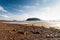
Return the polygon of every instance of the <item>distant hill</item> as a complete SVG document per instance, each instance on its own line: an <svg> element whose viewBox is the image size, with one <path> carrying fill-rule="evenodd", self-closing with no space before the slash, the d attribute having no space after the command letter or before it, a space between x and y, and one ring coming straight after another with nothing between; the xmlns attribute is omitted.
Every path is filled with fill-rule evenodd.
<svg viewBox="0 0 60 40"><path fill-rule="evenodd" d="M40 19L38 18L29 18L25 21L40 21Z"/></svg>

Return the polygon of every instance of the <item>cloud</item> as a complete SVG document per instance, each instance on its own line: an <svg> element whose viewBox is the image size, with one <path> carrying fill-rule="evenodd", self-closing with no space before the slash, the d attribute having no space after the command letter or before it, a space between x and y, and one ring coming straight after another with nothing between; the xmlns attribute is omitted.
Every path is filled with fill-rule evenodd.
<svg viewBox="0 0 60 40"><path fill-rule="evenodd" d="M51 0L42 0L43 2L47 2Z"/></svg>
<svg viewBox="0 0 60 40"><path fill-rule="evenodd" d="M34 15L37 17L40 17L41 19L48 20L60 20L60 3L57 3L56 5L43 7L42 10L42 12L40 12L41 14L38 13Z"/></svg>
<svg viewBox="0 0 60 40"><path fill-rule="evenodd" d="M27 6L29 5L22 7L24 8L36 8L36 6Z"/></svg>
<svg viewBox="0 0 60 40"><path fill-rule="evenodd" d="M37 3L36 2L36 6L39 6L41 4Z"/></svg>
<svg viewBox="0 0 60 40"><path fill-rule="evenodd" d="M8 14L4 14L0 15L1 18L0 19L5 20L26 20L29 16L30 18L30 15L26 13L21 14L17 15L19 14L12 14L6 13Z"/></svg>
<svg viewBox="0 0 60 40"><path fill-rule="evenodd" d="M49 17L51 19L60 20L59 16L60 18L60 5L56 5L52 7L48 7L44 8L44 13L46 14L46 18L47 16L49 20Z"/></svg>
<svg viewBox="0 0 60 40"><path fill-rule="evenodd" d="M3 19L4 20L9 18L11 18L7 15L10 14L6 9L5 11L4 7L0 6L0 19L2 20Z"/></svg>
<svg viewBox="0 0 60 40"><path fill-rule="evenodd" d="M28 15L30 14L26 13L25 14L23 10L17 10L24 13L23 14L18 14L20 13L16 14L14 14L7 11L9 10L5 10L1 5L0 7L0 11L2 11L2 13L0 15L0 20L24 20L30 16Z"/></svg>
<svg viewBox="0 0 60 40"><path fill-rule="evenodd" d="M36 3L36 5L30 6L26 5L28 6L23 6L23 8L27 9L26 12L27 10L26 14L24 11L26 10L17 10L23 13L19 14L16 14L10 13L1 6L0 7L0 11L6 12L6 14L4 14L0 15L2 17L7 20L7 19L12 20L24 20L28 18L33 17L39 18L43 20L60 20L60 4L59 0L56 1L56 0L55 1L57 2L53 3L49 2L52 4L48 5L47 5L43 7L38 7L36 6L40 4L39 3ZM48 2L50 0L43 0L43 2ZM30 10L31 8L32 10L28 12L28 10ZM42 5L40 5L40 6L41 6Z"/></svg>
<svg viewBox="0 0 60 40"><path fill-rule="evenodd" d="M35 0L38 2L42 1L43 2L47 2L51 0Z"/></svg>
<svg viewBox="0 0 60 40"><path fill-rule="evenodd" d="M39 10L35 9L33 12L33 10L31 11L29 11L33 14L28 16L29 17L35 17L39 18L43 20L60 20L60 1L59 3L60 0L54 0L56 1L53 0L54 3L51 3L51 4L44 7L39 7L38 6ZM43 1L47 1L49 0L45 0ZM29 5L28 9L30 7ZM36 6L35 8L37 8ZM29 14L29 13L28 12L28 14Z"/></svg>
<svg viewBox="0 0 60 40"><path fill-rule="evenodd" d="M7 15L0 15L2 17L7 18L11 18Z"/></svg>
<svg viewBox="0 0 60 40"><path fill-rule="evenodd" d="M7 10L5 10L1 5L0 7L0 11L5 12L7 12Z"/></svg>

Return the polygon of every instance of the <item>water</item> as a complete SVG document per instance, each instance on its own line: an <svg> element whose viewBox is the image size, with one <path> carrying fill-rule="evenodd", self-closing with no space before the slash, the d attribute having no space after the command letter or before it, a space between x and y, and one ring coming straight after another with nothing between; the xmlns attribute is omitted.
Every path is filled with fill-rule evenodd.
<svg viewBox="0 0 60 40"><path fill-rule="evenodd" d="M16 24L14 23L19 24L20 24L29 23L27 24L31 23L35 23L46 22L53 24L60 24L60 21L18 21L14 22L2 22L5 23L9 23Z"/></svg>
<svg viewBox="0 0 60 40"><path fill-rule="evenodd" d="M48 25L53 27L60 28L60 21L19 21L20 22L16 21L16 22L3 22L3 23L9 23L9 24L37 24L38 25L38 24L40 25L42 23L43 25ZM40 23L40 24L39 24Z"/></svg>

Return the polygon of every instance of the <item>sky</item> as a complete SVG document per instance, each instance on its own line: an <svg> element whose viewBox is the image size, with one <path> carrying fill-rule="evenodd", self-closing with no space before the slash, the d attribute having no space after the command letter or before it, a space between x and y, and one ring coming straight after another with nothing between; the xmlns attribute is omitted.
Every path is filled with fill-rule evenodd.
<svg viewBox="0 0 60 40"><path fill-rule="evenodd" d="M39 18L43 20L60 20L60 0L0 0L0 20L26 20L28 18Z"/></svg>

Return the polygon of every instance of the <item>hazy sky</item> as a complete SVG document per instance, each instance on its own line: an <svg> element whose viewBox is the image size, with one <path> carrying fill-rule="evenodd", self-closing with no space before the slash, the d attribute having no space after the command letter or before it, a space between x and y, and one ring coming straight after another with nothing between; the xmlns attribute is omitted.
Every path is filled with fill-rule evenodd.
<svg viewBox="0 0 60 40"><path fill-rule="evenodd" d="M0 0L0 19L3 20L24 20L28 18L33 17L39 18L43 20L60 20L60 0Z"/></svg>

